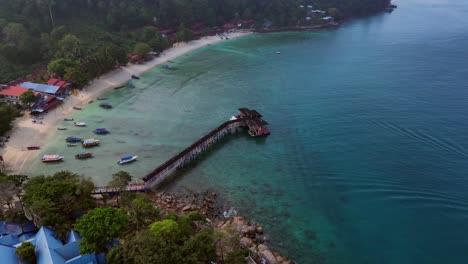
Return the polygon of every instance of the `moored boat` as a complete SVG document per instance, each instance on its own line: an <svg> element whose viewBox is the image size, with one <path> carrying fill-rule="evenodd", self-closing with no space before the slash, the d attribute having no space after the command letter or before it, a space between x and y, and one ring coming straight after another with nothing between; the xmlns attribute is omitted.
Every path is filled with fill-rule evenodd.
<svg viewBox="0 0 468 264"><path fill-rule="evenodd" d="M55 162L62 161L64 157L63 156L55 155L44 155L41 160L43 161L41 162Z"/></svg>
<svg viewBox="0 0 468 264"><path fill-rule="evenodd" d="M75 106L74 108L73 106L73 109L78 110L82 110L82 108L80 107Z"/></svg>
<svg viewBox="0 0 468 264"><path fill-rule="evenodd" d="M83 139L82 146L86 148L91 147L98 146L100 143L100 141L95 139L85 139L84 141Z"/></svg>
<svg viewBox="0 0 468 264"><path fill-rule="evenodd" d="M74 119L72 118L64 118L64 121L74 121Z"/></svg>
<svg viewBox="0 0 468 264"><path fill-rule="evenodd" d="M68 142L78 142L82 141L82 138L70 136L65 139L67 143Z"/></svg>
<svg viewBox="0 0 468 264"><path fill-rule="evenodd" d="M40 146L29 146L28 145L27 150L39 150L40 148Z"/></svg>
<svg viewBox="0 0 468 264"><path fill-rule="evenodd" d="M98 105L100 106L100 107L108 109L112 108L112 105L108 103L102 103Z"/></svg>
<svg viewBox="0 0 468 264"><path fill-rule="evenodd" d="M139 156L125 156L127 157L123 157L117 162L120 166L121 165L135 161L138 157Z"/></svg>
<svg viewBox="0 0 468 264"><path fill-rule="evenodd" d="M74 125L78 127L86 127L86 123L82 122L74 122Z"/></svg>
<svg viewBox="0 0 468 264"><path fill-rule="evenodd" d="M75 143L68 143L67 146L70 147L74 147L78 145Z"/></svg>
<svg viewBox="0 0 468 264"><path fill-rule="evenodd" d="M43 121L39 120L33 120L32 123L37 124L43 124Z"/></svg>
<svg viewBox="0 0 468 264"><path fill-rule="evenodd" d="M85 159L93 157L93 153L89 152L87 153L82 153L75 155L75 158L78 159Z"/></svg>
<svg viewBox="0 0 468 264"><path fill-rule="evenodd" d="M67 128L63 127L58 127L57 130L67 130Z"/></svg>
<svg viewBox="0 0 468 264"><path fill-rule="evenodd" d="M131 75L131 78L134 79L139 79L141 78L135 75Z"/></svg>
<svg viewBox="0 0 468 264"><path fill-rule="evenodd" d="M96 133L94 134L109 134L110 132L105 128L98 128L92 132Z"/></svg>

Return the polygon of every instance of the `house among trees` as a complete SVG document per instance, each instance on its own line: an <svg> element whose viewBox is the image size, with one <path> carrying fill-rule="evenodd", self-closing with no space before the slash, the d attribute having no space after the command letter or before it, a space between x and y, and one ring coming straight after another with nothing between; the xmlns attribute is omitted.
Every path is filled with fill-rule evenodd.
<svg viewBox="0 0 468 264"><path fill-rule="evenodd" d="M28 237L23 234L14 234L0 235L0 257L1 263L16 264L24 263L21 259L16 250L25 242L30 242L34 247L35 257L38 264L75 264L79 263L96 264L105 264L105 254L91 254L81 255L79 243L82 239L79 234L72 230L69 233L66 242L64 243L55 237L53 230L43 226L37 233L28 233Z"/></svg>
<svg viewBox="0 0 468 264"><path fill-rule="evenodd" d="M7 86L4 88L0 89L0 103L4 103L17 104L19 105L22 104L20 97L26 92L30 90L30 89L19 86ZM37 92L33 92L37 99L39 97L39 93Z"/></svg>

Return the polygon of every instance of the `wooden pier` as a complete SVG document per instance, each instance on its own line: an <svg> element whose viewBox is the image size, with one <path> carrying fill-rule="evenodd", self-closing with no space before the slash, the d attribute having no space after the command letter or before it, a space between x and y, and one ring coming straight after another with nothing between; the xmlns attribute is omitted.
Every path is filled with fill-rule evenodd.
<svg viewBox="0 0 468 264"><path fill-rule="evenodd" d="M114 187L104 186L95 188L92 194L110 194L122 192L140 192L155 187L164 181L178 169L187 165L210 147L226 136L240 129L246 129L251 136L256 137L269 135L269 131L267 127L268 123L263 120L261 114L254 110L250 110L246 108L239 108L239 114L225 122L170 159L145 176L143 178L144 183L133 183L129 185L123 190Z"/></svg>
<svg viewBox="0 0 468 264"><path fill-rule="evenodd" d="M267 127L268 123L263 120L261 114L254 110L250 110L246 108L240 108L238 115L230 120L225 122L191 145L158 167L153 171L144 177L143 181L147 184L147 188L155 187L164 181L178 169L184 167L191 161L195 159L203 152L223 138L239 128L246 128L251 136L265 136L270 133Z"/></svg>
<svg viewBox="0 0 468 264"><path fill-rule="evenodd" d="M94 189L92 193L93 194L113 194L123 192L142 192L146 191L146 183L131 183L128 185L123 189L118 188L109 186L99 186Z"/></svg>

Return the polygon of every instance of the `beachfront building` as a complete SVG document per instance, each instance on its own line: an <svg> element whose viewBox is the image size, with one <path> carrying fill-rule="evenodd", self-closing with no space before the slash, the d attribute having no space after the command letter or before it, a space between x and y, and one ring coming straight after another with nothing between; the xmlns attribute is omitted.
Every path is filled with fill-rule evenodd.
<svg viewBox="0 0 468 264"><path fill-rule="evenodd" d="M30 90L30 89L19 86L9 86L2 88L0 91L0 102L3 103L18 104L18 105L22 104L20 99L21 95ZM38 98L40 94L38 92L34 92L35 96Z"/></svg>
<svg viewBox="0 0 468 264"><path fill-rule="evenodd" d="M65 95L65 92L67 88L63 86L51 85L47 84L43 84L28 82L23 82L21 85L22 87L34 90L34 91L39 92L43 94L45 94L57 96L61 96Z"/></svg>
<svg viewBox="0 0 468 264"><path fill-rule="evenodd" d="M37 260L37 264L76 264L80 263L93 264L104 264L106 263L104 254L91 254L81 255L79 243L82 240L79 234L72 230L70 232L65 243L56 238L53 231L49 228L45 227L40 228L37 233L27 232L22 232L23 228L12 228L13 224L7 224L3 222L0 222L0 252L0 263L17 264L22 264L16 252L16 248L20 246L22 242L31 242L35 247L36 256ZM2 226L10 225L9 230L4 228L2 230Z"/></svg>
<svg viewBox="0 0 468 264"><path fill-rule="evenodd" d="M64 90L64 92L70 89L72 85L71 84L71 83L60 79L54 78L52 78L47 81L47 83L48 85L59 86L61 90Z"/></svg>

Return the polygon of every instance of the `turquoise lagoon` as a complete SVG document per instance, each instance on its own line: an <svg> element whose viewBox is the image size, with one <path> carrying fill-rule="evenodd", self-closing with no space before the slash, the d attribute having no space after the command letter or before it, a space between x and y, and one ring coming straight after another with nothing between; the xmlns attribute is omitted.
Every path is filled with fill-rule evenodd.
<svg viewBox="0 0 468 264"><path fill-rule="evenodd" d="M178 70L172 72L157 67L133 82L136 87L117 90L104 94L115 107L110 110L99 109L96 101L74 115L75 120L87 122L89 128L75 128L69 125L69 131L59 131L50 139L44 153L58 153L66 156L66 161L60 164L31 164L30 173L49 173L66 169L91 177L99 184L105 184L114 172L124 169L137 177L141 177L237 112L238 107L256 108L270 124L271 135L264 139L253 139L244 134L232 135L165 188L172 190L218 190L227 202L249 218L262 224L266 229L274 247L302 263L409 263L468 263L468 96L468 2L459 0L410 0L396 2L400 6L395 12L351 21L336 30L296 33L258 34L208 47L175 60ZM80 149L65 147L65 136L95 137L91 132L96 127L107 127L112 134L98 137L103 145L94 149L95 159L83 161L72 158ZM116 160L128 154L140 155L139 161L124 167L117 166Z"/></svg>

